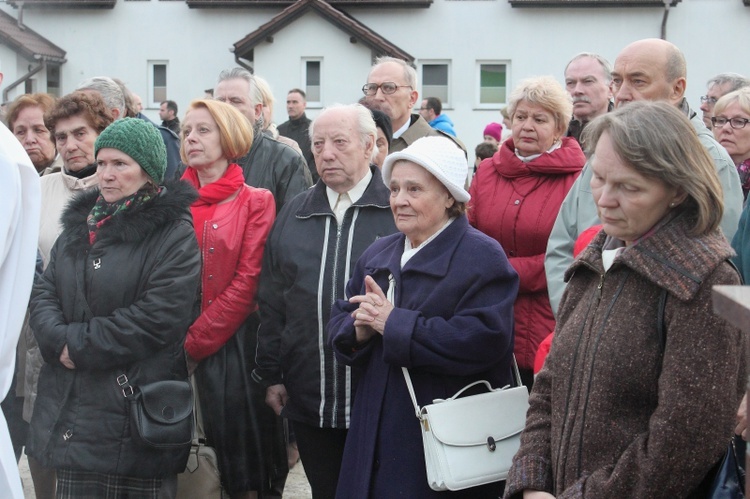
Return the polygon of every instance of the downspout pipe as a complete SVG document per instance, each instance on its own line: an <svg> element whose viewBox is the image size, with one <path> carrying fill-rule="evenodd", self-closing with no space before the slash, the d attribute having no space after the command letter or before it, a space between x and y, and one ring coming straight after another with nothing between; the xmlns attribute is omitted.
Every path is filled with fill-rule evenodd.
<svg viewBox="0 0 750 499"><path fill-rule="evenodd" d="M664 6L665 8L661 25L661 39L666 41L666 34L667 22L669 14L670 6L672 0L663 0Z"/></svg>
<svg viewBox="0 0 750 499"><path fill-rule="evenodd" d="M10 91L22 83L23 83L42 70L45 66L45 62L43 59L42 62L36 67L32 69L27 73L20 78L15 81L7 86L3 91L3 102L8 102L8 98Z"/></svg>

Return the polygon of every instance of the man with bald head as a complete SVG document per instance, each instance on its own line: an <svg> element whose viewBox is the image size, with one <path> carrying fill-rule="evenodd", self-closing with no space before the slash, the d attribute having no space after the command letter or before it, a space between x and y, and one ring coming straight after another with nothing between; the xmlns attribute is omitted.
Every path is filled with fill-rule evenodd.
<svg viewBox="0 0 750 499"><path fill-rule="evenodd" d="M683 111L692 123L701 142L714 161L724 194L724 211L721 227L726 237L731 240L737 228L743 204L743 196L738 174L728 153L718 144L697 113L691 109L684 96L686 88L686 63L683 53L673 44L661 39L645 39L631 43L622 50L615 61L611 87L616 108L638 100L666 101ZM565 286L563 274L573 260L573 246L580 233L592 226L600 223L590 187L592 174L588 164L569 192L562 205L548 242L545 266L551 305L556 313Z"/></svg>

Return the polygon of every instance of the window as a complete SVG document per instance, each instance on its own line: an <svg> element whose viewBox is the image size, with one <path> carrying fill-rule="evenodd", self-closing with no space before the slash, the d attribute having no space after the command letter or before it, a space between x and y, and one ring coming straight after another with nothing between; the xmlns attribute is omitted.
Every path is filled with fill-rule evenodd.
<svg viewBox="0 0 750 499"><path fill-rule="evenodd" d="M148 90L149 94L147 107L152 108L159 108L161 102L167 99L167 67L168 65L166 61L149 61L149 75Z"/></svg>
<svg viewBox="0 0 750 499"><path fill-rule="evenodd" d="M507 96L507 64L498 62L478 63L479 79L478 107L483 108L497 108L506 102Z"/></svg>
<svg viewBox="0 0 750 499"><path fill-rule="evenodd" d="M430 97L438 97L444 107L450 107L449 88L449 63L430 63L421 63L421 75L422 87L420 97L423 99Z"/></svg>
<svg viewBox="0 0 750 499"><path fill-rule="evenodd" d="M322 101L321 90L321 67L322 61L319 59L313 60L307 59L303 59L303 86L305 90L307 103L314 106L321 105Z"/></svg>
<svg viewBox="0 0 750 499"><path fill-rule="evenodd" d="M60 95L60 65L48 64L46 67L47 93L59 97Z"/></svg>

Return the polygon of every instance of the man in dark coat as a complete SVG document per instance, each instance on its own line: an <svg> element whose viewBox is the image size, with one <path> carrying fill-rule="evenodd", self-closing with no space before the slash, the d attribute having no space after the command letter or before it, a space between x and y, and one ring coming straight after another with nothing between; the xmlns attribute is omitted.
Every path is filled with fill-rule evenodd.
<svg viewBox="0 0 750 499"><path fill-rule="evenodd" d="M378 168L371 164L376 141L376 127L369 111L359 104L327 108L311 123L315 158L320 180L314 187L290 202L279 213L266 245L258 292L261 325L258 333L257 366L252 377L266 388L266 401L275 411L293 422L300 455L315 497L334 497L348 428L352 390L351 369L338 363L326 341L326 329L332 304L343 295L345 285L358 258L374 240L397 231L389 205L389 191L383 182Z"/></svg>
<svg viewBox="0 0 750 499"><path fill-rule="evenodd" d="M228 103L238 109L252 124L254 131L254 141L249 153L236 162L242 167L246 183L251 186L265 188L271 191L275 198L277 213L281 211L282 206L298 194L311 186L312 182L309 171L303 157L295 150L262 133L263 124L262 103L255 100L254 77L249 71L242 68L234 68L220 73L214 92L215 99Z"/></svg>
<svg viewBox="0 0 750 499"><path fill-rule="evenodd" d="M287 137L297 142L302 152L314 183L319 178L317 172L312 151L309 133L309 128L312 121L305 115L306 103L306 95L303 90L295 88L288 92L286 103L289 120L277 127L278 131L281 136Z"/></svg>

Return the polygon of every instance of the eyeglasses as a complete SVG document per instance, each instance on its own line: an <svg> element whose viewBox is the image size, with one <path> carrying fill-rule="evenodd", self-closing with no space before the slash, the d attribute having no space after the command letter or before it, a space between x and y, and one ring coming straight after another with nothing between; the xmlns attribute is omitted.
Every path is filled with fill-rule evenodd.
<svg viewBox="0 0 750 499"><path fill-rule="evenodd" d="M712 117L711 121L714 127L720 128L724 126L726 123L730 123L731 128L736 129L743 129L750 120L746 118L734 118L730 119L722 117Z"/></svg>
<svg viewBox="0 0 750 499"><path fill-rule="evenodd" d="M715 105L718 99L714 97L710 97L706 95L707 96L701 96L700 99L701 103L707 103L711 106Z"/></svg>
<svg viewBox="0 0 750 499"><path fill-rule="evenodd" d="M399 85L394 82L384 82L380 84L373 83L369 83L365 84L362 88L363 93L367 96L372 96L376 95L379 88L383 94L388 95L394 94L398 89L403 87L414 88L409 85Z"/></svg>

